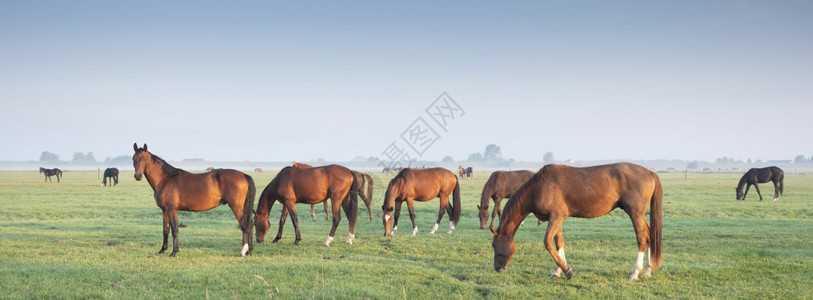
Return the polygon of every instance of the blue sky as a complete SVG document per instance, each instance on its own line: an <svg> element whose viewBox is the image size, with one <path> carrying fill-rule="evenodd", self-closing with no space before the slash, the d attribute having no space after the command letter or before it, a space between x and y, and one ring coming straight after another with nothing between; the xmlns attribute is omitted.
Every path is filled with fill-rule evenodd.
<svg viewBox="0 0 813 300"><path fill-rule="evenodd" d="M42 151L50 151L69 161L74 152L93 152L97 159L132 154L132 142L147 143L152 151L168 159L200 158L215 161L349 160L356 156L379 156L445 90L467 113L453 122L423 156L436 161L447 155L460 160L494 142L502 148L503 157L538 161L549 150L559 159L714 159L724 156L742 159L790 159L799 154L813 156L813 141L809 134L813 109L813 3L806 1L535 1L506 3L489 1L342 2L198 1L149 1L126 3L119 1L0 1L0 137L3 141L0 160L37 160Z"/></svg>

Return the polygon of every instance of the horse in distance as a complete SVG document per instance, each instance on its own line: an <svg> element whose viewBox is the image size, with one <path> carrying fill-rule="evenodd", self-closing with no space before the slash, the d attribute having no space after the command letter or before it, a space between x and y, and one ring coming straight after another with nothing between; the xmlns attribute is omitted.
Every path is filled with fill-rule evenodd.
<svg viewBox="0 0 813 300"><path fill-rule="evenodd" d="M107 186L108 177L110 180L110 186L112 187L118 184L118 180L119 170L116 168L108 168L104 171L103 176L103 180L102 184L103 186Z"/></svg>
<svg viewBox="0 0 813 300"><path fill-rule="evenodd" d="M59 184L60 180L60 177L62 177L62 172L59 168L48 169L40 167L39 172L44 174L45 176L45 182L52 182L51 177L52 176L56 176Z"/></svg>
<svg viewBox="0 0 813 300"><path fill-rule="evenodd" d="M765 183L770 181L773 183L775 190L773 201L777 201L780 194L783 194L784 186L784 171L774 165L770 167L762 168L752 168L742 176L735 190L736 194L736 199L744 201L748 191L752 184L757 192L761 201L763 200L757 183Z"/></svg>
<svg viewBox="0 0 813 300"><path fill-rule="evenodd" d="M134 177L138 182L144 177L154 191L155 202L163 212L163 244L158 253L164 253L168 247L168 236L171 230L173 238L173 249L169 257L174 257L179 250L178 237L178 211L186 211L201 212L210 210L222 204L227 204L231 209L236 219L242 232L242 248L240 254L241 258L252 253L253 248L252 229L251 225L253 205L256 190L253 179L248 175L236 170L228 169L218 169L207 173L195 174L174 167L159 157L149 152L146 143L140 148L134 143L133 165L135 170Z"/></svg>
<svg viewBox="0 0 813 300"><path fill-rule="evenodd" d="M562 223L567 217L592 218L602 216L617 208L623 209L631 218L637 239L638 255L634 270L629 279L636 281L644 266L643 259L647 257L647 267L643 274L648 277L652 270L659 268L662 256L662 204L663 192L659 177L653 172L641 166L629 163L618 163L582 168L577 168L561 165L546 165L514 193L507 203L501 216L498 230L491 229L493 235L494 269L502 273L516 250L514 237L521 222L528 214L533 213L538 219L549 221L544 237L544 246L558 266L551 277L559 277L564 269L567 279L571 278L573 271L567 264L565 256ZM646 220L646 211L650 207L650 225Z"/></svg>

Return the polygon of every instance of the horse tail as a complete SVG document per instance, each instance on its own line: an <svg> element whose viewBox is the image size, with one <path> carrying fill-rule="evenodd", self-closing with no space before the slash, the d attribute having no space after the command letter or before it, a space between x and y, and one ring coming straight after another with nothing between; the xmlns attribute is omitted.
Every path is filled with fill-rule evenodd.
<svg viewBox="0 0 813 300"><path fill-rule="evenodd" d="M650 209L650 231L649 233L650 239L649 243L651 255L650 261L650 265L653 270L659 268L662 260L662 231L663 213L662 208L663 192L661 183L657 174L652 173L655 180L655 189L651 198Z"/></svg>
<svg viewBox="0 0 813 300"><path fill-rule="evenodd" d="M252 249L253 247L253 228L252 220L254 209L254 200L256 192L255 184L252 177L248 174L244 174L248 185L245 202L244 201L242 219L240 223L241 228L248 237L249 244L249 248Z"/></svg>
<svg viewBox="0 0 813 300"><path fill-rule="evenodd" d="M361 191L359 180L355 174L351 171L352 181L351 186L345 198L342 202L342 205L345 209L349 222L353 223L357 219L358 211L358 195Z"/></svg>
<svg viewBox="0 0 813 300"><path fill-rule="evenodd" d="M782 172L781 174L780 172L779 185L779 189L780 195L783 195L784 187L784 172Z"/></svg>
<svg viewBox="0 0 813 300"><path fill-rule="evenodd" d="M452 214L451 219L452 217L452 222L456 225L458 225L462 210L461 203L459 178L456 175L455 178L456 179L455 186L453 192L453 199Z"/></svg>
<svg viewBox="0 0 813 300"><path fill-rule="evenodd" d="M372 201L374 185L373 179L372 179L371 175L364 173L362 175L366 181L367 187L367 197L368 201L367 205L369 209L369 206Z"/></svg>

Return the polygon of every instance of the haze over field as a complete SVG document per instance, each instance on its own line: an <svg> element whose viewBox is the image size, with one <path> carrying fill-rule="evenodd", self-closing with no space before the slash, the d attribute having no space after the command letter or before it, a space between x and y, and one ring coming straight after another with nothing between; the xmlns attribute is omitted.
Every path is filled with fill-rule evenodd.
<svg viewBox="0 0 813 300"><path fill-rule="evenodd" d="M459 161L491 144L500 145L503 157L524 161L540 161L549 150L559 159L658 159L713 160L724 156L740 159L792 159L797 155L813 156L810 115L813 110L813 1L555 2L420 2L398 3L354 2L273 3L264 1L167 3L163 2L25 1L0 3L0 138L3 142L0 160L37 160L43 151L50 151L69 161L75 152L93 152L97 160L132 154L132 142L147 143L152 151L171 161L197 157L210 161L272 161L311 160L346 161L358 156L386 158L392 144L415 157L435 161L448 155ZM443 129L426 110L444 91L458 105Z"/></svg>

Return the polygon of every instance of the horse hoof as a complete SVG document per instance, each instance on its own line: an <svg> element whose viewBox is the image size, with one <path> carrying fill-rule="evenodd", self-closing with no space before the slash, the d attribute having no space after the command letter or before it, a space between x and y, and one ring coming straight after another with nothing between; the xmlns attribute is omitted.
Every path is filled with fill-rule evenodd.
<svg viewBox="0 0 813 300"><path fill-rule="evenodd" d="M572 276L574 272L572 268L569 268L565 273L567 279L571 279Z"/></svg>
<svg viewBox="0 0 813 300"><path fill-rule="evenodd" d="M177 253L177 251L173 251L169 256L170 257L175 257Z"/></svg>

